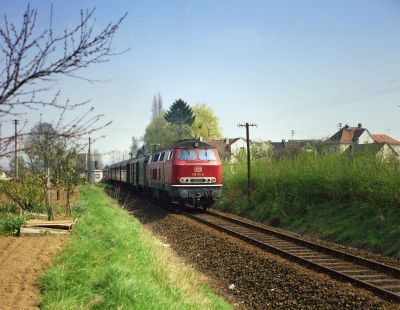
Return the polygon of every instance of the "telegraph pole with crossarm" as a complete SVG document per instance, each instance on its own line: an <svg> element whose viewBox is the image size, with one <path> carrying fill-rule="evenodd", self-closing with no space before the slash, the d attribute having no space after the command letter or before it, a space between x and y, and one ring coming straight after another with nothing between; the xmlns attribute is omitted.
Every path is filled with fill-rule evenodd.
<svg viewBox="0 0 400 310"><path fill-rule="evenodd" d="M249 131L249 127L257 127L257 125L255 124L251 124L247 122L244 124L238 124L238 127L246 127L246 137L247 155L247 162L248 186L247 191L249 203L250 203L251 193L251 177L250 158L250 148Z"/></svg>

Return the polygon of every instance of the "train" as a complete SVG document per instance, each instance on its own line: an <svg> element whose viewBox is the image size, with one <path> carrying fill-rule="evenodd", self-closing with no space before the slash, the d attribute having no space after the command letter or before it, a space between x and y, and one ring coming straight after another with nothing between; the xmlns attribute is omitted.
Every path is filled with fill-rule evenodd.
<svg viewBox="0 0 400 310"><path fill-rule="evenodd" d="M183 140L175 143L152 152L150 155L139 155L134 158L120 162L111 165L105 170L104 177L108 182L113 182L124 184L137 191L148 193L159 199L166 200L180 206L190 206L204 210L212 206L221 197L222 183L222 167L220 158L216 148L200 140Z"/></svg>

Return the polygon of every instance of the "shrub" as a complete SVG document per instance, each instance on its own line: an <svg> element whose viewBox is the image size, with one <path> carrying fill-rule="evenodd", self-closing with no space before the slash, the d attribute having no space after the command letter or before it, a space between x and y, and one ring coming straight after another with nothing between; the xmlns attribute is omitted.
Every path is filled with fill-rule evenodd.
<svg viewBox="0 0 400 310"><path fill-rule="evenodd" d="M22 216L11 213L6 213L1 215L0 220L0 235L17 235L20 227L27 219L27 217L22 215Z"/></svg>
<svg viewBox="0 0 400 310"><path fill-rule="evenodd" d="M303 153L293 158L283 158L278 160L264 159L253 159L252 164L252 196L251 207L243 197L246 196L247 182L246 160L240 160L233 166L227 163L223 165L224 179L224 188L221 204L224 209L241 210L261 209L256 212L258 218L283 217L288 214L302 214L307 211L306 205L317 205L332 202L351 205L362 205L364 210L366 205L376 206L368 211L371 216L379 209L388 210L397 210L400 206L400 177L398 161L386 161L378 160L372 155L348 156L337 154L331 154L323 156L316 156L312 154Z"/></svg>
<svg viewBox="0 0 400 310"><path fill-rule="evenodd" d="M26 211L41 211L44 207L44 203L45 193L42 185L41 180L36 177L32 176L25 176L22 182L17 182L0 182L0 191L11 201L20 209Z"/></svg>
<svg viewBox="0 0 400 310"><path fill-rule="evenodd" d="M0 204L0 214L9 213L16 213L17 211L17 209L15 205L11 203L7 203L5 204Z"/></svg>

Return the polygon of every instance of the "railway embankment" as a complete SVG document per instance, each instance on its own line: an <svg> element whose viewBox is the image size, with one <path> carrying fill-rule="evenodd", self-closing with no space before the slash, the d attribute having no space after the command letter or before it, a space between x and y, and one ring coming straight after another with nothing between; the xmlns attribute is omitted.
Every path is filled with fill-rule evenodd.
<svg viewBox="0 0 400 310"><path fill-rule="evenodd" d="M78 220L71 240L40 281L40 287L43 293L41 308L46 309L78 309L87 308L110 309L229 309L230 305L214 293L205 283L204 277L195 272L176 257L165 244L161 243L142 228L140 222L118 206L111 198L107 197L101 188L83 186L81 192L78 203L86 210Z"/></svg>
<svg viewBox="0 0 400 310"><path fill-rule="evenodd" d="M398 307L375 296L370 292L353 286L348 283L334 280L328 276L301 266L296 263L267 252L236 238L204 225L182 214L168 211L157 203L127 191L121 194L120 200L135 218L140 220L144 227L153 232L160 240L174 251L185 262L207 276L210 285L228 300L238 309L343 309L347 308L362 309L392 309Z"/></svg>
<svg viewBox="0 0 400 310"><path fill-rule="evenodd" d="M247 197L247 173L245 160L238 160L234 165L225 163L223 171L224 179L223 197L216 207L221 210L231 212L266 224L289 229L296 232L318 238L368 250L385 255L400 258L400 162L396 159L383 160L367 154L356 156L333 154L322 156L307 153L280 158L252 159L252 194L250 202Z"/></svg>

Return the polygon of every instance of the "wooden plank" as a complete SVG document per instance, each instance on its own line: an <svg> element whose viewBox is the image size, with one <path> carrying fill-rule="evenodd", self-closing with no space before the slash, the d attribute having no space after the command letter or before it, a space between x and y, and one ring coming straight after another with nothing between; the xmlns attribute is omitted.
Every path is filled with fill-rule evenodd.
<svg viewBox="0 0 400 310"><path fill-rule="evenodd" d="M56 220L52 221L34 220L29 220L25 222L24 227L39 227L56 228L70 230L76 222L76 219L75 221L71 220Z"/></svg>
<svg viewBox="0 0 400 310"><path fill-rule="evenodd" d="M27 214L30 215L34 216L36 219L43 220L48 220L48 216L47 214L39 213L28 212Z"/></svg>
<svg viewBox="0 0 400 310"><path fill-rule="evenodd" d="M71 230L55 229L39 227L27 227L21 226L20 229L20 235L28 236L31 235L66 235L71 234Z"/></svg>
<svg viewBox="0 0 400 310"><path fill-rule="evenodd" d="M69 220L53 220L49 221L47 220L31 219L33 220L28 220L27 223L37 224L44 223L64 224L72 224L76 222L73 220L67 219Z"/></svg>

